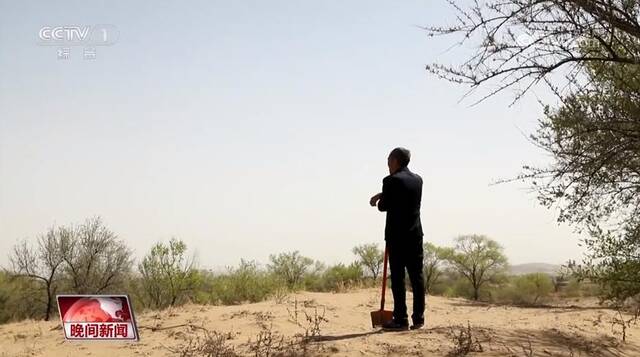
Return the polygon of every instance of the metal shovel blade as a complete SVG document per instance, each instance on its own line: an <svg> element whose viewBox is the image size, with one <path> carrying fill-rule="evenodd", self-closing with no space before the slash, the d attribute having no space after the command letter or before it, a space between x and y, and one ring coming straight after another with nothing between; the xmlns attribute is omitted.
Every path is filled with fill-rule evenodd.
<svg viewBox="0 0 640 357"><path fill-rule="evenodd" d="M393 313L392 311L384 310L377 310L375 311L371 311L371 315L372 327L381 327L384 323L389 322L393 319Z"/></svg>

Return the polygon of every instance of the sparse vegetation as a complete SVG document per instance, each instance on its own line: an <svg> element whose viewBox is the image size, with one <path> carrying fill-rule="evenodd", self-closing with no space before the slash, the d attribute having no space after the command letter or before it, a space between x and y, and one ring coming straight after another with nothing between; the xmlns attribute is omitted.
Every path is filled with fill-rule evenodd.
<svg viewBox="0 0 640 357"><path fill-rule="evenodd" d="M274 356L286 350L288 346L288 342L285 336L274 331L272 323L266 326L262 326L262 328L254 340L250 339L247 344L251 355L257 357L267 357Z"/></svg>
<svg viewBox="0 0 640 357"><path fill-rule="evenodd" d="M0 271L0 323L29 318L33 319L42 318L44 295L39 281L17 277L8 272Z"/></svg>
<svg viewBox="0 0 640 357"><path fill-rule="evenodd" d="M320 313L317 306L314 304L308 308L306 306L300 307L297 299L294 300L292 309L287 309L289 315L290 321L294 323L303 329L304 333L300 335L302 337L307 340L320 336L322 327L323 323L324 324L330 321L325 317L326 309L322 306L322 312ZM304 320L301 318L304 314Z"/></svg>
<svg viewBox="0 0 640 357"><path fill-rule="evenodd" d="M118 236L104 225L99 217L89 219L77 227L62 227L58 232L60 240L62 257L64 262L63 267L66 278L70 285L66 291L83 294L96 294L122 287L130 272L133 264L132 252Z"/></svg>
<svg viewBox="0 0 640 357"><path fill-rule="evenodd" d="M188 333L185 333L183 338L184 342L174 347L166 347L167 350L181 357L236 357L241 355L235 352L235 348L228 343L228 340L231 339L231 334L225 334L215 331L210 331L203 327L192 325L188 325Z"/></svg>
<svg viewBox="0 0 640 357"><path fill-rule="evenodd" d="M549 156L549 162L543 165L526 165L515 180L528 183L542 206L557 210L557 220L571 225L584 236L585 257L581 263L573 265L574 275L586 281L598 284L600 298L617 305L640 294L640 98L638 94L640 87L640 25L637 20L640 9L640 2L623 0L597 1L550 0L536 1L524 0L504 1L450 1L455 13L449 26L426 26L428 36L461 36L458 45L473 44L474 49L457 58L461 62L454 64L432 63L426 69L440 78L456 83L469 85L474 93L482 87L490 90L481 100L507 89L517 89L516 101L538 84L546 84L557 100L545 105L536 130L529 139Z"/></svg>
<svg viewBox="0 0 640 357"><path fill-rule="evenodd" d="M52 228L43 236L39 237L37 247L31 247L25 240L14 247L13 255L10 258L13 276L24 278L36 283L37 290L33 292L39 295L43 292L45 297L43 302L44 308L43 316L44 320L49 320L54 304L55 295L61 284L62 277L61 270L64 261L61 246L61 234L63 234L63 229L58 229Z"/></svg>
<svg viewBox="0 0 640 357"><path fill-rule="evenodd" d="M382 266L384 257L384 252L379 248L377 244L363 244L353 248L353 252L358 258L358 262L374 280L377 279L381 271Z"/></svg>
<svg viewBox="0 0 640 357"><path fill-rule="evenodd" d="M11 266L7 274L13 279L22 279L26 281L16 284L25 297L31 295L33 305L41 309L43 318L47 321L54 312L55 295L62 293L100 293L122 287L130 272L132 263L131 252L123 241L101 223L100 217L89 219L79 226L70 226L52 227L44 234L37 238L35 246L24 240L16 245L9 257ZM33 311L25 311L26 316L30 316Z"/></svg>
<svg viewBox="0 0 640 357"><path fill-rule="evenodd" d="M351 289L371 286L380 283L372 278L378 275L377 265L382 255L375 244L363 244L352 249L358 259L350 264L340 263L330 266L303 256L298 251L271 255L270 263L264 267L255 261L241 260L240 264L223 272L213 272L199 269L193 259L187 258L187 246L183 241L173 238L167 243L156 243L138 265L138 272L131 271L130 251L116 235L105 227L99 217L85 221L85 225L53 228L37 240L35 247L22 240L10 255L13 267L0 273L0 323L26 318L43 318L55 313L53 298L57 292L100 292L106 290L129 293L137 309L161 309L190 302L201 304L228 305L257 302L272 298L276 304L287 304L292 290L344 292ZM440 247L425 243L425 279L429 294L473 299L504 304L531 305L542 304L553 298L593 296L598 293L596 285L573 277L569 273L556 277L540 274L508 277L504 272L506 260L498 244L483 236L472 235L458 238L456 248ZM318 315L309 313L303 318L316 316L315 322L322 322L323 315ZM112 261L122 263L119 270Z"/></svg>
<svg viewBox="0 0 640 357"><path fill-rule="evenodd" d="M443 272L443 268L442 266L447 257L451 255L450 248L439 247L427 241L424 245L424 272L425 290L427 294L431 294L434 287Z"/></svg>
<svg viewBox="0 0 640 357"><path fill-rule="evenodd" d="M473 335L475 334L468 321L467 327L462 327L462 326L450 329L450 336L453 343L453 348L449 351L448 356L455 357L466 356L472 352L483 352L484 350L482 345L477 336Z"/></svg>
<svg viewBox="0 0 640 357"><path fill-rule="evenodd" d="M229 267L226 273L221 274L203 273L204 295L203 301L208 303L225 305L238 304L246 302L256 302L264 300L276 293L285 294L288 290L277 277L260 268L258 262L241 260L240 264L237 268Z"/></svg>
<svg viewBox="0 0 640 357"><path fill-rule="evenodd" d="M640 316L640 308L635 308L632 312L632 316L626 316L623 313L623 307L618 306L616 310L617 314L611 321L612 327L612 331L616 325L620 328L619 333L623 342L626 342L627 334L627 329L631 327L632 325L637 323L638 319Z"/></svg>
<svg viewBox="0 0 640 357"><path fill-rule="evenodd" d="M260 357L302 357L311 355L312 346L309 345L306 339L296 336L289 338L279 333L273 329L273 324L262 326L261 330L254 339L250 339L246 345L249 356Z"/></svg>
<svg viewBox="0 0 640 357"><path fill-rule="evenodd" d="M185 256L187 247L183 241L172 238L168 244L158 243L152 247L150 253L146 255L138 267L141 277L140 282L144 291L143 298L144 306L155 308L163 308L180 304L182 300L196 289L199 283L197 271L193 260L189 259Z"/></svg>
<svg viewBox="0 0 640 357"><path fill-rule="evenodd" d="M303 356L316 355L320 352L336 352L337 347L330 345L326 351L324 341L331 341L332 336L324 336L323 331L332 310L311 299L299 300L299 295L293 294L289 284L272 267L262 266L257 262L241 260L239 265L218 273L198 269L192 261L185 258L187 246L176 239L167 244L156 244L147 255L147 266L156 266L159 273L172 272L172 279L162 275L151 281L167 285L165 299L167 310L157 312L163 316L177 316L173 307L190 301L200 304L238 304L272 299L286 308L289 322L297 326L286 335L276 329L278 315L270 312L243 310L232 313L229 319L253 317L259 329L239 341L235 333L215 331L194 324L193 320L169 326L154 325L141 327L156 332L169 329L176 332L169 334L178 340L176 346L164 346L168 351L177 356L193 357L200 356ZM568 276L562 277L566 283L555 285L551 276L537 273L509 277L501 270L483 283L477 295L479 300L503 304L528 305L545 304L555 298L591 296L594 285ZM323 291L344 291L355 287L366 286L371 280L358 260L350 264L338 264L328 267L318 262L307 264L304 273L295 285L296 289ZM452 344L451 348L444 352L451 356L473 355L489 349L495 350L496 343L504 342L503 349L515 355L533 355L538 345L525 341L506 341L502 336L493 341L485 328L474 328L468 322L466 326L453 326L442 331ZM437 270L430 293L474 299L476 292L470 279L448 261L456 251L451 248L437 248ZM15 296L30 296L17 293L43 289L36 280L5 273L0 273L0 307L2 322L33 315L33 311ZM630 329L637 320L627 312L629 306L622 306L615 316L604 317L598 323L624 341L628 339ZM144 276L132 272L127 289L134 297L134 306L145 306L143 302L153 301L145 289ZM386 351L410 354L419 352L407 348L398 350L394 345L384 345ZM181 292L171 305L172 291ZM25 340L29 335L15 334L15 339ZM163 305L148 304L147 308L156 309ZM23 310L16 312L10 306L22 306ZM62 269L61 283L68 278ZM179 278L188 278L191 283L179 282ZM184 288L172 290L171 286Z"/></svg>
<svg viewBox="0 0 640 357"><path fill-rule="evenodd" d="M598 296L598 286L594 284L572 278L568 279L566 283L556 287L554 283L554 277L544 273L532 273L523 275L500 275L495 277L480 290L479 301L522 306L533 306L547 304L557 300ZM456 271L449 268L444 270L432 290L431 294L452 297L461 297L473 300L474 290L468 278L464 277Z"/></svg>
<svg viewBox="0 0 640 357"><path fill-rule="evenodd" d="M496 289L494 301L498 302L521 305L536 305L544 302L550 295L553 291L554 287L551 279L547 274L539 273L534 273L510 278L507 284L504 284L504 287Z"/></svg>
<svg viewBox="0 0 640 357"><path fill-rule="evenodd" d="M317 287L319 291L329 291L342 292L357 287L362 287L364 283L364 276L362 268L359 264L354 262L349 265L339 264L330 267L322 274L321 285Z"/></svg>
<svg viewBox="0 0 640 357"><path fill-rule="evenodd" d="M302 256L298 251L293 251L295 252L283 253L270 256L270 263L268 266L269 271L277 277L283 280L286 285L291 289L295 289L300 288L304 275L313 264L313 260L307 257Z"/></svg>
<svg viewBox="0 0 640 357"><path fill-rule="evenodd" d="M498 278L504 274L508 262L501 246L495 241L481 235L467 235L456 238L456 243L455 248L446 255L446 259L459 274L468 280L471 285L473 293L472 297L475 301L480 299L480 290L489 282Z"/></svg>

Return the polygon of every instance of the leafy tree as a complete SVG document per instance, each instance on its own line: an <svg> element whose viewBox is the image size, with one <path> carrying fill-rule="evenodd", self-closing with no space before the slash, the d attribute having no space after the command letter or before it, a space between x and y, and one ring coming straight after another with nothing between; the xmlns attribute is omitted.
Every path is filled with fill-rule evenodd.
<svg viewBox="0 0 640 357"><path fill-rule="evenodd" d="M513 282L515 291L519 301L514 301L514 302L534 305L539 303L541 299L545 298L554 290L554 286L552 280L547 274L539 273L533 273L516 277Z"/></svg>
<svg viewBox="0 0 640 357"><path fill-rule="evenodd" d="M293 252L285 253L281 253L277 255L270 255L270 263L268 266L269 271L279 278L283 280L291 290L292 289L299 287L305 274L313 263L313 260L307 257L301 256L298 250Z"/></svg>
<svg viewBox="0 0 640 357"><path fill-rule="evenodd" d="M142 276L142 284L148 301L147 305L157 308L164 308L168 306L173 306L179 303L191 292L198 286L198 273L193 259L188 259L185 255L187 248L186 244L182 241L172 237L168 244L160 243L156 243L138 266L138 270Z"/></svg>
<svg viewBox="0 0 640 357"><path fill-rule="evenodd" d="M503 253L503 249L497 242L482 235L466 235L456 238L455 248L448 253L446 258L451 264L455 270L468 280L473 289L473 299L478 301L480 290L484 284L501 274L507 267L508 262L506 257Z"/></svg>
<svg viewBox="0 0 640 357"><path fill-rule="evenodd" d="M553 164L543 168L525 167L526 173L521 177L532 182L542 205L559 209L559 220L572 224L580 231L587 233L589 237L584 240L587 251L584 263L572 266L580 278L598 282L603 288L604 298L621 301L640 294L640 194L640 97L640 67L616 64L591 64L588 73L593 85L563 97L562 105L555 109L547 108L536 135L532 135L533 142L553 156ZM640 51L640 43L633 45Z"/></svg>
<svg viewBox="0 0 640 357"><path fill-rule="evenodd" d="M439 247L427 241L424 245L424 269L423 267L425 286L425 290L427 294L431 293L433 287L437 282L443 272L441 265L451 253L450 248Z"/></svg>
<svg viewBox="0 0 640 357"><path fill-rule="evenodd" d="M546 106L537 131L531 138L535 144L551 155L553 161L546 167L526 167L521 179L529 181L537 192L541 205L559 210L558 220L574 225L577 230L588 234L585 244L587 251L584 263L572 266L578 277L601 284L603 298L620 302L640 294L640 152L640 24L637 19L640 14L640 2L624 0L598 1L558 0L533 0L475 2L470 8L455 5L459 13L457 25L449 27L429 27L430 34L458 34L464 36L463 42L480 40L478 49L465 59L462 66L434 64L428 67L430 71L451 81L469 84L473 88L491 83L497 84L489 95L508 87L517 86L525 91L538 82L546 82L559 99L559 106ZM560 70L564 76L551 76Z"/></svg>
<svg viewBox="0 0 640 357"><path fill-rule="evenodd" d="M380 250L377 244L370 243L372 244L364 244L357 246L353 248L353 252L358 258L359 263L370 273L373 279L377 279L380 273L383 262L384 256L384 252Z"/></svg>

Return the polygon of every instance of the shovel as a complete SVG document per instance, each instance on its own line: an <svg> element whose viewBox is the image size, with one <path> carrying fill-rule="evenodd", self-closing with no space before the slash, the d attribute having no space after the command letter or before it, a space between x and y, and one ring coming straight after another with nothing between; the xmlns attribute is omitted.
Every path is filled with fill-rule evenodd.
<svg viewBox="0 0 640 357"><path fill-rule="evenodd" d="M387 322L391 321L393 318L393 311L384 310L387 275L388 251L385 245L384 260L383 270L382 285L382 289L381 302L380 309L375 311L371 311L371 319L373 328L380 327Z"/></svg>

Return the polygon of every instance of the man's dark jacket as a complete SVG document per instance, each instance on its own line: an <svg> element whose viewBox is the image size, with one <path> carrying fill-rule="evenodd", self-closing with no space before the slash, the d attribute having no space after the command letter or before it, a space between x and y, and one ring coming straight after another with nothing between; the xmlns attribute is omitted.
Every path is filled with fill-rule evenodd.
<svg viewBox="0 0 640 357"><path fill-rule="evenodd" d="M385 239L388 243L422 237L423 234L420 217L420 210L423 180L420 176L410 171L407 167L403 167L393 174L388 176L383 179L382 195L378 203L378 210L387 212L386 218Z"/></svg>

